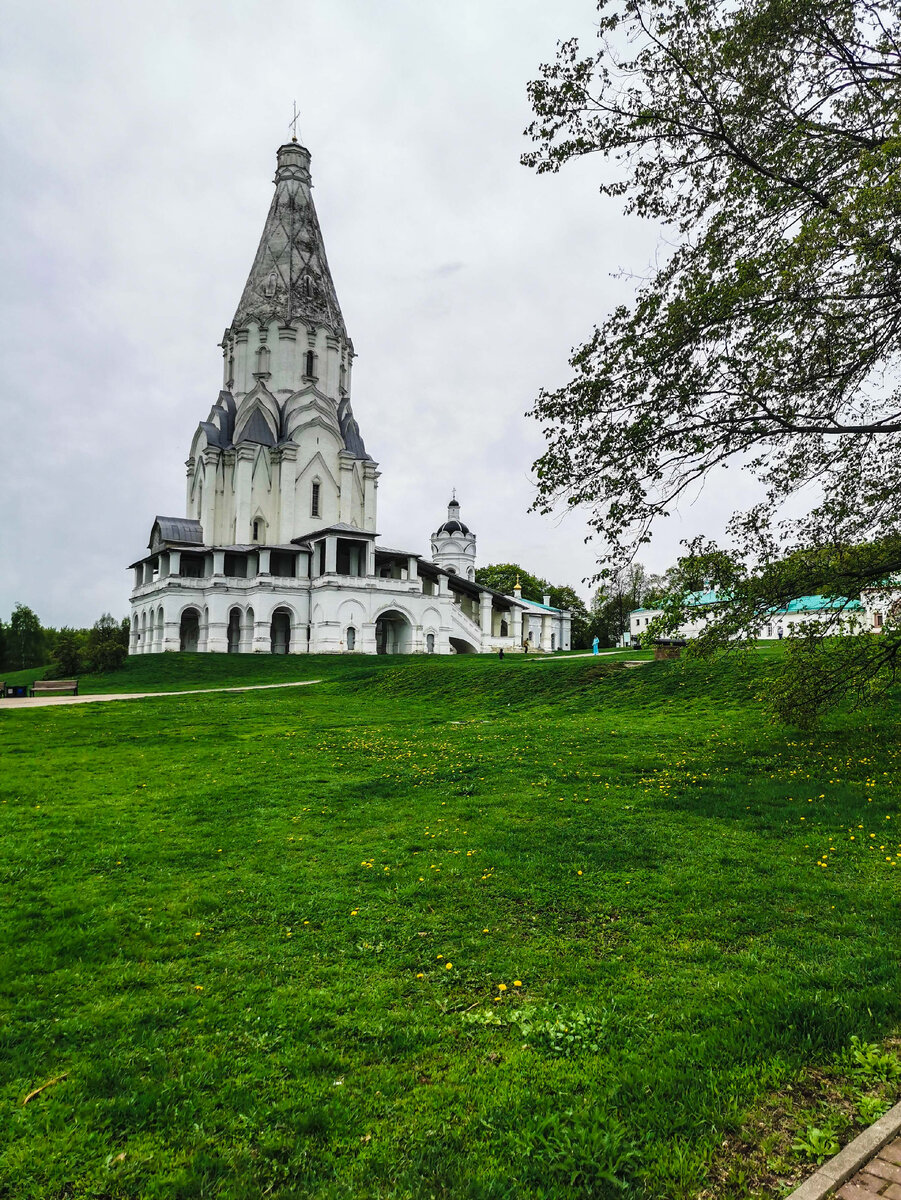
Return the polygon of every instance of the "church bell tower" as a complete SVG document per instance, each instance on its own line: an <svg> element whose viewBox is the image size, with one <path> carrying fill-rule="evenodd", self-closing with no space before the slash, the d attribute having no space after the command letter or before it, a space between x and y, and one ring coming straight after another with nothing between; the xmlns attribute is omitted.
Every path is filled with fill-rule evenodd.
<svg viewBox="0 0 901 1200"><path fill-rule="evenodd" d="M454 493L447 509L447 519L431 536L432 561L442 568L467 580L475 580L476 536L460 519L460 505Z"/></svg>

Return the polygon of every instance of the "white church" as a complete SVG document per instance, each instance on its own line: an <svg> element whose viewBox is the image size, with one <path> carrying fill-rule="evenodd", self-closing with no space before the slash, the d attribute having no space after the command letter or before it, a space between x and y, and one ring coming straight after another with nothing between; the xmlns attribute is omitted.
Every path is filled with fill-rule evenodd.
<svg viewBox="0 0 901 1200"><path fill-rule="evenodd" d="M275 192L251 271L233 319L223 338L223 383L217 401L194 435L187 463L186 517L156 517L150 535L149 552L132 565L131 654L182 651L249 653L479 653L533 649L546 652L570 648L570 613L542 603L499 593L475 583L476 537L462 521L456 495L431 539L430 557L381 545L377 528L378 465L367 451L350 404L354 351L340 310L311 193L310 152L294 140L278 149Z"/></svg>

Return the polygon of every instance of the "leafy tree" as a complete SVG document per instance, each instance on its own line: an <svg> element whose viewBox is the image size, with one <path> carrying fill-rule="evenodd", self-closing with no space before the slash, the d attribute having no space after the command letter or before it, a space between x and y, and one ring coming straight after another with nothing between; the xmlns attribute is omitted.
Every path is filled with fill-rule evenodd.
<svg viewBox="0 0 901 1200"><path fill-rule="evenodd" d="M591 507L593 528L614 548L613 572L648 538L652 524L715 467L741 468L761 482L761 501L730 519L730 554L702 540L690 546L682 574L697 577L699 561L720 559L722 593L737 612L721 626L723 646L730 624L748 629L749 606L771 606L790 578L797 595L834 587L844 578L864 587L901 571L901 387L901 247L897 235L901 192L901 8L890 0L719 0L600 0L599 48L586 53L571 39L531 85L533 148L523 159L539 171L555 171L572 159L599 152L615 164L600 191L623 199L626 211L666 224L674 248L639 286L634 304L616 309L572 357L573 379L557 392L542 392L532 409L548 441L537 464L540 510L560 500ZM892 668L901 658L901 636L882 636L857 663L855 678ZM807 515L787 519L783 507L801 495L814 498Z"/></svg>
<svg viewBox="0 0 901 1200"><path fill-rule="evenodd" d="M83 670L84 636L81 631L68 627L62 627L58 632L53 650L51 655L52 675L58 678L66 678L77 677Z"/></svg>
<svg viewBox="0 0 901 1200"><path fill-rule="evenodd" d="M39 617L28 607L19 602L12 612L7 632L8 638L7 665L20 669L42 665L44 660L44 637Z"/></svg>
<svg viewBox="0 0 901 1200"><path fill-rule="evenodd" d="M656 606L668 592L669 581L673 576L672 569L664 576L649 573L641 562L633 562L618 571L609 573L602 588L593 596L589 626L589 641L597 635L602 646L614 646L620 644L622 637L630 628L629 615L635 608Z"/></svg>
<svg viewBox="0 0 901 1200"><path fill-rule="evenodd" d="M475 582L507 595L512 595L517 580L521 582L523 596L540 603L544 594L549 593L550 585L546 580L531 574L515 564L494 564L475 570Z"/></svg>
<svg viewBox="0 0 901 1200"><path fill-rule="evenodd" d="M120 669L124 665L128 652L128 622L118 623L110 614L104 613L88 633L86 651L86 656L89 670L93 673L103 673Z"/></svg>

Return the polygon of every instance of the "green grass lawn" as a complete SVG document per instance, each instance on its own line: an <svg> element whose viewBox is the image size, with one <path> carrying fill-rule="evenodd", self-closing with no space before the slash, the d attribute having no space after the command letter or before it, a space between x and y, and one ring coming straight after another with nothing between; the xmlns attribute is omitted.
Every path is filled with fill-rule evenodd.
<svg viewBox="0 0 901 1200"><path fill-rule="evenodd" d="M318 678L307 688L0 712L0 852L3 964L0 979L0 1196L31 1198L468 1198L774 1196L812 1167L811 1127L848 1136L897 1094L896 1059L850 1041L884 1043L901 1022L898 907L901 845L897 698L877 714L839 716L813 736L771 726L761 708L767 661L690 668L659 662L629 672L604 659L386 658L162 655L133 659L123 675L84 681L84 690L162 690Z"/></svg>

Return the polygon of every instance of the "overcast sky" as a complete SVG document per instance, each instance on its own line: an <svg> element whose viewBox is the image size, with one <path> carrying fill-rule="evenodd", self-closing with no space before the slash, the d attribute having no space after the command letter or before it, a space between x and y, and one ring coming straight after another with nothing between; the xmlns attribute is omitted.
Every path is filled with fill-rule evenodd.
<svg viewBox="0 0 901 1200"><path fill-rule="evenodd" d="M4 174L2 188L4 385L0 400L0 619L20 600L35 609L46 624L90 624L105 610L125 616L131 577L125 566L144 553L154 515L184 515L185 461L197 422L205 418L221 384L219 340L237 305L269 207L277 146L288 139L292 101L301 109L300 138L312 153L314 194L338 296L356 351L353 404L368 450L380 463L379 526L382 543L425 553L455 485L465 519L477 533L479 563L512 561L587 595L598 552L579 513L556 520L527 514L534 492L529 469L543 448L537 423L523 415L539 389L565 383L570 352L629 290L616 271L645 271L659 244L659 230L622 216L616 204L597 194L604 163L594 156L542 178L519 164L530 114L524 89L561 38L580 33L593 45L593 0L297 0L131 3L18 0L6 5L0 73ZM720 530L723 494L708 491L663 527L642 559L661 570L676 558L680 536Z"/></svg>

